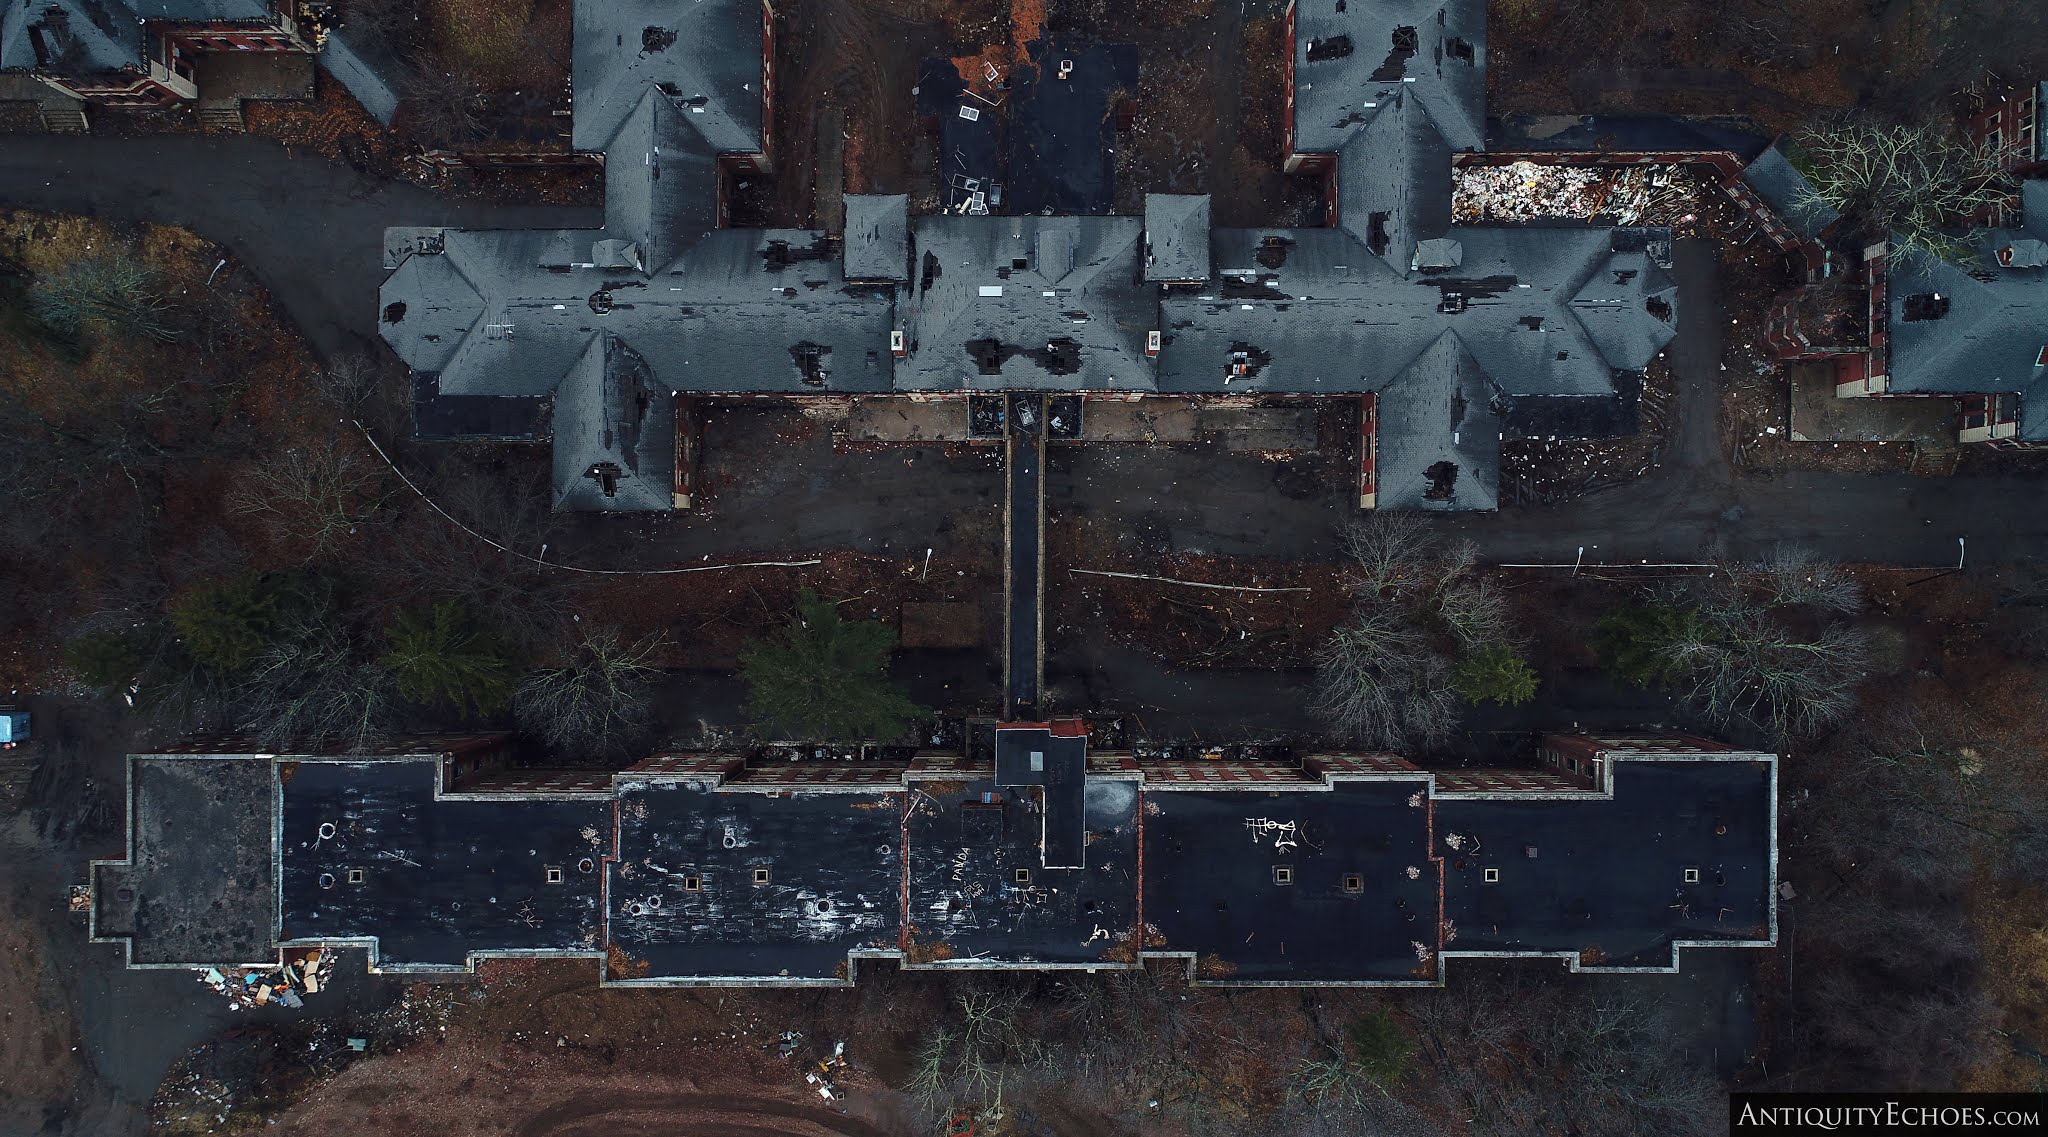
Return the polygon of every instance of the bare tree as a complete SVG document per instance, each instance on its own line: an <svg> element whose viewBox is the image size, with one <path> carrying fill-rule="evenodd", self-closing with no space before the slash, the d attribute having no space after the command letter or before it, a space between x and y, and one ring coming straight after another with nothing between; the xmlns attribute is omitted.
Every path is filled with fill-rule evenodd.
<svg viewBox="0 0 2048 1137"><path fill-rule="evenodd" d="M1340 732L1377 747L1396 750L1412 739L1434 744L1447 737L1457 714L1458 700L1449 683L1450 662L1406 611L1388 602L1364 601L1348 622L1339 626L1318 654L1318 685L1312 706Z"/></svg>
<svg viewBox="0 0 2048 1137"><path fill-rule="evenodd" d="M1798 135L1798 153L1811 185L1808 202L1832 208L1872 237L1890 237L1903 253L1963 261L1975 256L1967 245L1950 234L1982 210L2008 200L2014 189L1992 150L1975 148L1945 124L1883 125L1852 118L1838 120Z"/></svg>
<svg viewBox="0 0 2048 1137"><path fill-rule="evenodd" d="M175 306L156 271L143 262L133 250L114 249L83 257L35 279L30 290L30 302L39 320L62 335L75 336L87 330L104 329L116 333L129 333L168 343L180 334L174 323Z"/></svg>
<svg viewBox="0 0 2048 1137"><path fill-rule="evenodd" d="M273 454L247 470L226 497L230 512L259 519L274 539L300 553L302 562L326 556L354 539L362 527L381 521L388 494L383 466L368 459L348 440L330 440Z"/></svg>
<svg viewBox="0 0 2048 1137"><path fill-rule="evenodd" d="M458 147L474 142L483 132L483 113L487 106L487 99L480 84L467 69L457 64L440 65L432 62L422 62L404 70L399 82L406 120L413 134L428 145L447 148Z"/></svg>
<svg viewBox="0 0 2048 1137"><path fill-rule="evenodd" d="M1408 513L1375 513L1346 529L1340 538L1353 563L1358 602L1352 618L1337 628L1319 652L1315 710L1339 732L1373 746L1395 749L1408 744L1436 745L1448 737L1460 710L1460 694L1451 680L1455 666L1481 652L1520 651L1503 594L1476 570L1477 550L1469 541L1442 542L1427 527L1427 521Z"/></svg>
<svg viewBox="0 0 2048 1137"><path fill-rule="evenodd" d="M541 737L564 756L585 759L608 758L619 752L631 736L646 726L650 709L648 687L658 670L654 661L663 641L659 632L628 643L612 628L591 629L571 650L569 665L532 672L518 687L512 703L520 725Z"/></svg>

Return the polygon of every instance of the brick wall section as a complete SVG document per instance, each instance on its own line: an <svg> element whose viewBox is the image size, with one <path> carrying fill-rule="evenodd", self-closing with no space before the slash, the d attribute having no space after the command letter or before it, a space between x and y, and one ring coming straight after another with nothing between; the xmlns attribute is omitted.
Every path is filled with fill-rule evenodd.
<svg viewBox="0 0 2048 1137"><path fill-rule="evenodd" d="M724 778L741 768L743 757L733 754L701 753L655 755L642 760L621 773L628 776L641 775L686 777L691 776Z"/></svg>
<svg viewBox="0 0 2048 1137"><path fill-rule="evenodd" d="M1347 774L1373 774L1417 772L1419 768L1409 761L1398 756L1385 754L1330 754L1309 756L1305 761L1310 771L1316 776Z"/></svg>
<svg viewBox="0 0 2048 1137"><path fill-rule="evenodd" d="M1589 786L1574 778L1546 771L1508 770L1439 771L1433 776L1437 794L1522 792L1541 793L1586 792Z"/></svg>

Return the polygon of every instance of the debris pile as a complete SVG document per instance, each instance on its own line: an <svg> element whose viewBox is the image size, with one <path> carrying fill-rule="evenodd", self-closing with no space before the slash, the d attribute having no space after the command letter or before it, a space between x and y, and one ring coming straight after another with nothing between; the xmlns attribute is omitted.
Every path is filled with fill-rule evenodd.
<svg viewBox="0 0 2048 1137"><path fill-rule="evenodd" d="M316 949L296 958L288 958L275 967L221 969L209 966L199 972L199 980L227 999L231 1009L242 1010L276 1003L289 1008L303 1007L302 995L317 994L328 982L334 966L334 954Z"/></svg>
<svg viewBox="0 0 2048 1137"><path fill-rule="evenodd" d="M836 1043L829 1057L819 1058L809 1052L797 1064L805 1070L805 1081L823 1098L829 1102L844 1096L835 1080L838 1072L846 1069L845 1042ZM787 1060L796 1059L800 1052L805 1051L803 1034L795 1031L784 1031L768 1044L780 1058Z"/></svg>
<svg viewBox="0 0 2048 1137"><path fill-rule="evenodd" d="M1454 171L1453 220L1461 224L1571 220L1624 225L1681 225L1692 221L1701 211L1700 182L1685 168L1665 165L1618 167L1561 166L1523 161L1501 166L1471 166Z"/></svg>

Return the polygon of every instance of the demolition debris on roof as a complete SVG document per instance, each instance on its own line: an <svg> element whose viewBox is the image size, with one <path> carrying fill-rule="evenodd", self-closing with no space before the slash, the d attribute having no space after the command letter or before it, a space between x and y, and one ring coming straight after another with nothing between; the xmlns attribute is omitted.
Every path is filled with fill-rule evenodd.
<svg viewBox="0 0 2048 1137"><path fill-rule="evenodd" d="M1681 167L1662 165L1619 168L1552 165L1523 161L1505 165L1464 167L1454 172L1452 217L1459 224L1480 224L1569 220L1624 225L1678 225L1692 220L1700 211L1701 185L1691 172Z"/></svg>

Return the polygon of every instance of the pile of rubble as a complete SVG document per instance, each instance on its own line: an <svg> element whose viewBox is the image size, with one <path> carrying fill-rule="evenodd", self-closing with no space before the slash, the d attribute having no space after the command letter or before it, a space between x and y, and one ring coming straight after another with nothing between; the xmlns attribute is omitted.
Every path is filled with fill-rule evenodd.
<svg viewBox="0 0 2048 1137"><path fill-rule="evenodd" d="M303 1007L302 995L317 994L328 982L334 968L334 954L316 949L298 957L286 959L275 967L221 969L212 966L199 971L199 981L227 999L231 1009L242 1010L276 1003L289 1008Z"/></svg>
<svg viewBox="0 0 2048 1137"><path fill-rule="evenodd" d="M826 1101L835 1101L844 1095L835 1081L835 1074L845 1070L847 1063L844 1056L845 1046L843 1041L836 1043L829 1057L819 1058L813 1052L800 1059L799 1053L805 1051L804 1036L797 1031L785 1031L769 1044L781 1059L796 1061L799 1068L806 1070L805 1081Z"/></svg>
<svg viewBox="0 0 2048 1137"><path fill-rule="evenodd" d="M1453 221L1462 224L1571 220L1622 225L1684 225L1701 213L1701 185L1688 169L1665 165L1618 167L1560 166L1522 161L1502 166L1471 166L1454 171Z"/></svg>

